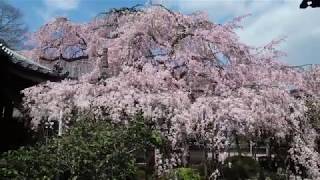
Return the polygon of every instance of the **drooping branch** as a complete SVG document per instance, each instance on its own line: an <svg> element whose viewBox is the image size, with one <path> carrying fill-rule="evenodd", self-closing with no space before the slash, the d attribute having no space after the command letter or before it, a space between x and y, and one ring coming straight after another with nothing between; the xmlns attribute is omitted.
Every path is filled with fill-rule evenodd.
<svg viewBox="0 0 320 180"><path fill-rule="evenodd" d="M143 11L136 8L143 6L142 4L138 4L130 8L129 7L117 8L113 8L110 10L106 12L99 13L99 15L107 15L107 16L111 14L118 14L120 16L127 15L125 14L132 13L143 12Z"/></svg>

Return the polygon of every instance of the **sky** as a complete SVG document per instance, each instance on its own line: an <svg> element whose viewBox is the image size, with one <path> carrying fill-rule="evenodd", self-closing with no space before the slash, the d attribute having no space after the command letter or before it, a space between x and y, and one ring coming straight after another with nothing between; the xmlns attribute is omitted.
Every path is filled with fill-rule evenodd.
<svg viewBox="0 0 320 180"><path fill-rule="evenodd" d="M171 9L187 14L197 11L203 11L208 13L211 21L218 23L224 23L231 20L235 17L244 15L249 13L252 15L243 21L244 28L237 31L241 41L252 46L262 46L274 39L285 37L287 38L278 48L287 53L287 57L282 60L290 64L299 65L312 63L313 64L320 64L320 8L315 8L299 9L299 5L302 0L5 0L9 3L18 8L23 12L25 22L28 24L30 31L35 31L42 25L58 16L65 16L74 22L84 23L89 21L99 13L104 12L112 8L131 7L137 4L144 4L150 1L157 3L161 3Z"/></svg>

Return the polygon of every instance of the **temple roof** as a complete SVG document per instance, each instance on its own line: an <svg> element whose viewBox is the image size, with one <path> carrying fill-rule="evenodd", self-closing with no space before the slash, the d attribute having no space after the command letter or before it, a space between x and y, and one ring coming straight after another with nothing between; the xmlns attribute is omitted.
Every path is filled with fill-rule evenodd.
<svg viewBox="0 0 320 180"><path fill-rule="evenodd" d="M32 60L27 58L24 56L12 50L5 45L1 43L0 44L0 52L1 54L5 54L8 58L9 61L14 64L23 68L24 69L40 73L48 76L55 77L59 77L63 78L66 76L61 74L60 74L57 72Z"/></svg>

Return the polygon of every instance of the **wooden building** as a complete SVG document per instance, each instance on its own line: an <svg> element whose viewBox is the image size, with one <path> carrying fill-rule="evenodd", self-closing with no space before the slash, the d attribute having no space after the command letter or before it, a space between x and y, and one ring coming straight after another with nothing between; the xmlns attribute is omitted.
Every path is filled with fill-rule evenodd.
<svg viewBox="0 0 320 180"><path fill-rule="evenodd" d="M23 143L25 134L23 132L23 125L14 118L14 112L19 112L22 108L21 104L22 98L21 90L40 83L47 81L58 81L66 77L65 75L61 75L56 71L52 70L33 61L10 49L2 42L0 45L0 83L1 81L0 90L0 152L10 149L15 148L16 145Z"/></svg>

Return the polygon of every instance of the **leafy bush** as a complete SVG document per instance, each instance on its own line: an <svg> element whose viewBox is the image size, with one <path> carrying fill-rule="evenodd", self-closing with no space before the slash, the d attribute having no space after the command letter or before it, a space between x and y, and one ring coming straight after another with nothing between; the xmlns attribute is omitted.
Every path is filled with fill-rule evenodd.
<svg viewBox="0 0 320 180"><path fill-rule="evenodd" d="M176 168L178 169L174 169L172 173L170 175L169 179L184 180L199 180L201 179L200 175L196 170L189 168Z"/></svg>
<svg viewBox="0 0 320 180"><path fill-rule="evenodd" d="M108 121L95 121L86 118L77 122L62 138L56 137L51 139L45 144L39 144L33 147L23 147L15 151L9 151L1 156L0 171L0 179L51 179L58 175L68 178L83 179L106 179L111 177L114 179L123 179L135 176L137 170L135 162L137 152L142 153L149 147L160 146L162 142L162 138L157 131L153 130L150 126L145 123L141 113L133 118L128 125L113 124Z"/></svg>
<svg viewBox="0 0 320 180"><path fill-rule="evenodd" d="M253 159L249 157L239 156L235 156L233 157L227 158L225 162L225 166L223 168L223 174L224 178L228 180L228 179L232 180L241 179L247 179L251 177L256 176L259 171L259 166L258 162ZM231 163L231 167L229 167L229 163Z"/></svg>

